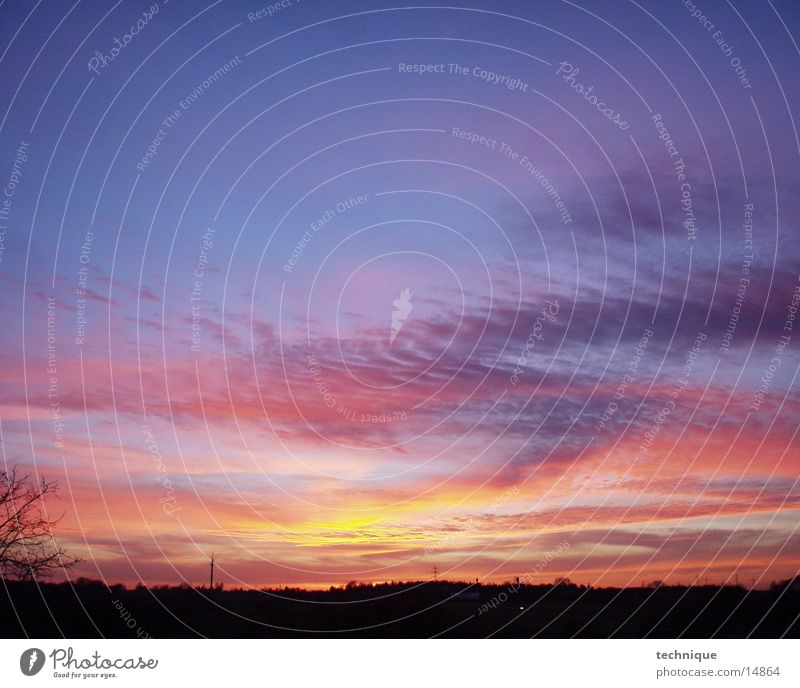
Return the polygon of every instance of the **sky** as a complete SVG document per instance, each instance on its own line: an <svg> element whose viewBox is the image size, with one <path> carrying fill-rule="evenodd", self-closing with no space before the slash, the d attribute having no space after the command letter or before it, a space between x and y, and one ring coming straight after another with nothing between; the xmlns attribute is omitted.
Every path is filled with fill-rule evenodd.
<svg viewBox="0 0 800 688"><path fill-rule="evenodd" d="M327 2L73 2L6 0L0 7L0 281L1 337L0 465L59 482L59 497L46 504L58 543L84 561L68 574L129 583L203 583L214 552L217 579L230 586L325 586L370 580L456 579L549 581L564 575L581 584L631 586L648 581L766 584L797 574L800 558L798 464L800 258L797 125L800 10L794 2L468 1L452 6L394 0Z"/></svg>

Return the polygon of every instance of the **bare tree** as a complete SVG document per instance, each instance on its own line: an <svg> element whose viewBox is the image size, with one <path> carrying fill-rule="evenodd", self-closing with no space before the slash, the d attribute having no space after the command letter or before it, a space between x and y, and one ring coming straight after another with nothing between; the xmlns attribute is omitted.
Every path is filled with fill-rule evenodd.
<svg viewBox="0 0 800 688"><path fill-rule="evenodd" d="M0 470L0 578L27 580L50 577L56 570L69 568L80 561L68 555L54 540L52 530L61 518L49 520L43 507L45 496L57 493L58 486L56 482L42 479L37 483L27 475L19 476L15 467L9 471Z"/></svg>

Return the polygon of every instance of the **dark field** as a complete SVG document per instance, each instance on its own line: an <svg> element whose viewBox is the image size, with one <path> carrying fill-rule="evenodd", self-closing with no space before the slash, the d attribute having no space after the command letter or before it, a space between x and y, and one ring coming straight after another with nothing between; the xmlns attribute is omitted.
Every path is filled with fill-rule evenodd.
<svg viewBox="0 0 800 688"><path fill-rule="evenodd" d="M657 588L599 589L568 585L468 585L463 583L435 582L352 586L325 591L283 590L229 590L185 587L127 588L85 580L74 584L37 584L5 581L0 590L0 637L94 638L274 637L478 638L489 637L604 638L683 638L800 637L800 591L788 582L753 592L734 586L664 586Z"/></svg>

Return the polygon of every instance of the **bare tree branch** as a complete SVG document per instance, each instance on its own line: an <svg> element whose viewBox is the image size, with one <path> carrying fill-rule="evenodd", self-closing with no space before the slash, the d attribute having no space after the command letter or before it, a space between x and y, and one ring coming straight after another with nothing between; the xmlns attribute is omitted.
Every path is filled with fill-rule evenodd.
<svg viewBox="0 0 800 688"><path fill-rule="evenodd" d="M37 483L27 475L19 475L15 467L9 471L0 470L0 578L27 580L50 577L55 571L69 569L80 560L70 556L55 542L52 531L61 519L49 520L45 514L43 504L47 496L56 494L58 487L56 482L42 479Z"/></svg>

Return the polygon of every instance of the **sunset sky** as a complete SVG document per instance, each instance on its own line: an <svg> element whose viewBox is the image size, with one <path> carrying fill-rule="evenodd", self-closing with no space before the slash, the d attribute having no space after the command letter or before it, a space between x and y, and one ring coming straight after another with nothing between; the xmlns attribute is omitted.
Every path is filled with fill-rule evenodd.
<svg viewBox="0 0 800 688"><path fill-rule="evenodd" d="M33 3L8 0L0 6L0 156L1 464L60 482L59 498L46 502L59 544L85 560L69 574L129 583L205 583L212 551L226 586L328 586L350 582L439 578L552 581L557 575L596 585L639 585L643 580L741 582L763 586L800 569L799 437L800 293L800 141L794 116L800 96L800 10L795 2L480 1L449 9L418 2L288 0L269 14L259 2Z"/></svg>

